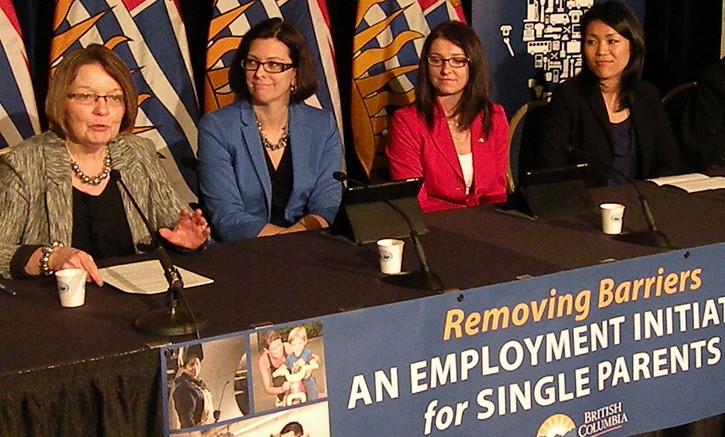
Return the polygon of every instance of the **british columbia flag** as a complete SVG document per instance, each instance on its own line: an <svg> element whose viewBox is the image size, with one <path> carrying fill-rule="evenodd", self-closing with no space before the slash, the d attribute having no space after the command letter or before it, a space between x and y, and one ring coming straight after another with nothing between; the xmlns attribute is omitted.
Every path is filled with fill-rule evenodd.
<svg viewBox="0 0 725 437"><path fill-rule="evenodd" d="M93 43L103 44L119 55L131 70L139 95L139 111L134 132L153 140L160 155L164 157L161 161L179 195L186 201L196 201L197 183L194 165L197 146L197 123L199 116L198 104L194 86L186 35L177 0L57 0L53 25L54 35L51 46L51 73L67 53Z"/></svg>
<svg viewBox="0 0 725 437"><path fill-rule="evenodd" d="M460 0L360 0L358 4L353 45L351 119L355 150L362 166L369 175L374 168L385 167L383 154L390 114L397 108L414 102L414 86L418 63L425 38L437 24L450 20L465 21Z"/></svg>
<svg viewBox="0 0 725 437"><path fill-rule="evenodd" d="M313 61L317 68L318 92L305 101L308 105L329 110L334 113L342 133L340 101L333 47L329 24L330 22L325 0L216 0L214 4L213 17L210 27L207 50L204 111L208 112L231 102L234 98L228 83L228 72L230 63L243 35L256 23L271 17L281 17L297 25L304 35L312 54Z"/></svg>
<svg viewBox="0 0 725 437"><path fill-rule="evenodd" d="M40 127L32 83L29 71L29 65L19 23L11 0L0 0L0 81L3 85L3 90L0 94L0 148L16 145L24 139L39 133Z"/></svg>

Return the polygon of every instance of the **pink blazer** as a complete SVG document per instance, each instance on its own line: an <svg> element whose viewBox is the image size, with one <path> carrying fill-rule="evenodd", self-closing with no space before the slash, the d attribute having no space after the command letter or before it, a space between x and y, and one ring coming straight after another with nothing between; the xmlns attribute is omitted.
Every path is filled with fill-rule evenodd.
<svg viewBox="0 0 725 437"><path fill-rule="evenodd" d="M503 108L497 104L492 105L491 121L492 125L489 135L484 137L481 113L471 125L471 135L473 159L473 183L471 192L467 195L462 171L447 122L440 106L435 107L433 130L428 129L423 115L418 113L414 103L396 111L392 117L386 152L389 161L391 177L396 180L423 176L424 182L418 197L421 209L425 212L474 206L481 204L500 203L506 201L506 176L509 159L508 136L508 122Z"/></svg>

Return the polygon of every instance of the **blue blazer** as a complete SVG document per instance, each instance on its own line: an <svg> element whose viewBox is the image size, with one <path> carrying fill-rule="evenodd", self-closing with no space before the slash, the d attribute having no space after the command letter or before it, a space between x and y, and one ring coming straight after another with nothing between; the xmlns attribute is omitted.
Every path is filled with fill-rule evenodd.
<svg viewBox="0 0 725 437"><path fill-rule="evenodd" d="M198 152L201 200L216 239L227 241L254 238L270 220L272 188L264 151L251 105L248 101L237 101L205 115L200 121ZM313 214L320 215L332 224L341 200L342 185L333 178L333 173L342 169L342 148L336 123L331 113L301 104L291 104L289 110L289 130L293 172L293 187L285 213L285 219L293 223L306 215Z"/></svg>

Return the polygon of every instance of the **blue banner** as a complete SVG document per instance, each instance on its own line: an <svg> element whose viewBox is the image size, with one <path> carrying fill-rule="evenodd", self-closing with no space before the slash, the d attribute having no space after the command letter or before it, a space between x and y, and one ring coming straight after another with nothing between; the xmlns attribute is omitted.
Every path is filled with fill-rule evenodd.
<svg viewBox="0 0 725 437"><path fill-rule="evenodd" d="M725 412L725 396L722 334L725 323L725 276L722 272L725 243L612 263L530 279L334 315L212 339L201 344L174 345L161 353L166 368L182 368L174 364L180 348L197 346L204 349L204 371L194 377L208 382L212 405L223 405L224 387L234 384L240 394L233 408L219 408L218 422L195 425L194 430L225 430L236 435L285 435L284 429L300 425L309 436L463 436L504 435L549 437L622 436L675 426ZM169 412L169 390L177 379L171 379L163 394Z"/></svg>

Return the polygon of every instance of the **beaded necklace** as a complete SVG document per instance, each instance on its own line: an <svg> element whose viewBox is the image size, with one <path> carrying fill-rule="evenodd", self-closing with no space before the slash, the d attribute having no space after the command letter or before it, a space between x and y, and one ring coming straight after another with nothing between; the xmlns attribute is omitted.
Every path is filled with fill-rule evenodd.
<svg viewBox="0 0 725 437"><path fill-rule="evenodd" d="M259 122L257 122L257 126L263 146L270 151L274 151L285 148L287 146L289 138L289 122L287 122L283 129L283 133L278 143L276 144L272 144L265 135Z"/></svg>
<svg viewBox="0 0 725 437"><path fill-rule="evenodd" d="M68 148L68 152L71 158L71 168L74 172L78 179L83 183L94 186L99 184L105 179L109 176L112 166L112 162L108 148L106 146L106 151L104 159L104 166L100 174L93 176L89 176L84 173L80 168L74 159L69 149Z"/></svg>

